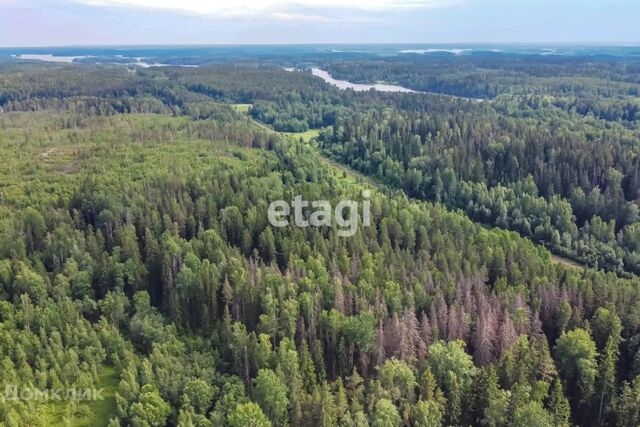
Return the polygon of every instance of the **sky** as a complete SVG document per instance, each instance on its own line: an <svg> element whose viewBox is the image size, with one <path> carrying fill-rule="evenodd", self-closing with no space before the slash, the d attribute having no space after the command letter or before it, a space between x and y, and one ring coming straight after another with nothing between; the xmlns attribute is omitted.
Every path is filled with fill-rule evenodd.
<svg viewBox="0 0 640 427"><path fill-rule="evenodd" d="M91 45L188 44L356 43L561 43L640 44L640 1L636 0L0 0L0 47Z"/></svg>

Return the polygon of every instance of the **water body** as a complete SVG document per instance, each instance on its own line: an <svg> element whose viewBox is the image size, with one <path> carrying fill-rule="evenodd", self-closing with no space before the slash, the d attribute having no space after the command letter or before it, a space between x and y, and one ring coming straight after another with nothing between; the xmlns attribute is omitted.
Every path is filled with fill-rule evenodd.
<svg viewBox="0 0 640 427"><path fill-rule="evenodd" d="M25 60L35 60L49 62L54 62L71 63L75 61L73 60L86 58L89 56L56 56L49 54L21 54L21 55L14 56L18 59Z"/></svg>
<svg viewBox="0 0 640 427"><path fill-rule="evenodd" d="M168 67L173 66L193 68L199 65L168 64L162 63L151 63L143 61L146 58L137 57L133 58L125 57L121 55L115 55L118 61L108 62L97 62L100 63L104 63L129 66L138 66L143 68L156 67ZM96 58L91 56L60 56L49 54L22 54L18 55L13 55L16 59L25 60L34 60L47 62L68 63L75 63L76 60L91 58ZM128 60L132 62L122 62L122 60Z"/></svg>
<svg viewBox="0 0 640 427"><path fill-rule="evenodd" d="M398 51L401 53L425 54L432 53L450 53L456 55L460 55L466 52L470 51L470 49L462 49L458 48L448 49L430 48L428 49L406 49Z"/></svg>
<svg viewBox="0 0 640 427"><path fill-rule="evenodd" d="M474 102L483 102L487 100L480 98L472 98L464 97L442 93L418 91L397 85L378 83L380 84L364 84L354 83L347 81L334 79L327 71L316 68L312 68L312 74L341 89L351 89L355 91L367 91L373 89L382 92L391 92L431 94L437 95ZM285 68L286 71L298 71L297 69L291 68Z"/></svg>
<svg viewBox="0 0 640 427"><path fill-rule="evenodd" d="M351 89L355 91L368 91L372 89L382 92L392 92L415 93L419 93L419 92L411 89L396 85L380 83L374 84L366 84L354 83L347 81L334 79L327 71L317 68L312 68L312 73L313 75L321 78L330 84L336 86L341 89Z"/></svg>
<svg viewBox="0 0 640 427"><path fill-rule="evenodd" d="M173 67L194 68L198 68L199 66L198 65L180 64L176 64L154 63L149 63L141 60L141 58L137 58L137 62L133 62L124 64L125 65L130 65L139 66L143 68L158 67Z"/></svg>

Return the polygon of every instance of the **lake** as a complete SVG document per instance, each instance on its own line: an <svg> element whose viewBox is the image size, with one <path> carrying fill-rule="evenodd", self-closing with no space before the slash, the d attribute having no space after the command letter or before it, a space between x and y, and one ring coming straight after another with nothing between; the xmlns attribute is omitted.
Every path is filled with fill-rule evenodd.
<svg viewBox="0 0 640 427"><path fill-rule="evenodd" d="M49 62L53 62L72 63L74 60L87 58L87 56L56 56L49 54L22 54L16 56L14 55L15 58L23 60L35 60Z"/></svg>
<svg viewBox="0 0 640 427"><path fill-rule="evenodd" d="M313 68L311 69L313 75L321 78L330 84L336 86L341 89L351 89L355 91L368 91L372 89L382 92L394 92L417 93L419 92L397 85L387 84L383 83L369 84L354 83L347 81L334 79L327 71L317 68Z"/></svg>
<svg viewBox="0 0 640 427"><path fill-rule="evenodd" d="M110 62L108 61L103 63L119 65L138 66L143 68L158 67L168 67L172 66L192 68L194 67L198 67L198 65L177 64L168 64L156 62L152 63L146 62L143 60L146 58L138 57L131 58L120 55L115 55L116 61ZM61 56L49 54L21 54L19 55L11 55L17 59L24 60L67 63L75 63L76 60L91 58L91 56ZM122 60L129 60L132 62L122 62Z"/></svg>

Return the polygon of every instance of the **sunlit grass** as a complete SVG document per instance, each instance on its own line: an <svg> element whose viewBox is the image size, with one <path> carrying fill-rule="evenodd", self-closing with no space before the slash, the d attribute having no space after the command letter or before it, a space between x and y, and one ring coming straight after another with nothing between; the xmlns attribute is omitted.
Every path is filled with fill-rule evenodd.
<svg viewBox="0 0 640 427"><path fill-rule="evenodd" d="M252 104L232 104L231 107L232 107L234 111L241 113L248 113L248 112L252 106Z"/></svg>
<svg viewBox="0 0 640 427"><path fill-rule="evenodd" d="M72 403L74 402L59 402L51 403L46 407L44 411L48 426L83 427L97 427L106 426L111 418L116 416L116 410L115 393L117 389L119 381L119 377L115 369L111 367L103 367L100 371L100 376L97 388L102 390L101 395L104 400Z"/></svg>
<svg viewBox="0 0 640 427"><path fill-rule="evenodd" d="M300 137L305 142L309 142L314 138L318 136L322 130L323 129L310 129L304 132L281 132L282 134L299 139Z"/></svg>

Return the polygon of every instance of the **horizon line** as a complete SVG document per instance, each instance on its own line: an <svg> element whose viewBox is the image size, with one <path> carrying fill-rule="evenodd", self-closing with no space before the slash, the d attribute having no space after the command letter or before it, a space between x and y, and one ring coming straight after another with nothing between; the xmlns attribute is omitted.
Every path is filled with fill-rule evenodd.
<svg viewBox="0 0 640 427"><path fill-rule="evenodd" d="M429 42L405 42L304 42L300 43L292 42L228 42L180 43L174 44L170 43L108 44L68 44L9 46L0 45L0 49L32 49L55 48L144 48L153 47L157 48L198 47L248 46L338 46L342 45L373 46L416 45L434 46L443 45L449 46L460 45L491 45L514 46L560 46L583 47L640 47L640 41L537 41L521 41L507 42L503 41Z"/></svg>

